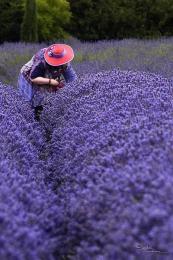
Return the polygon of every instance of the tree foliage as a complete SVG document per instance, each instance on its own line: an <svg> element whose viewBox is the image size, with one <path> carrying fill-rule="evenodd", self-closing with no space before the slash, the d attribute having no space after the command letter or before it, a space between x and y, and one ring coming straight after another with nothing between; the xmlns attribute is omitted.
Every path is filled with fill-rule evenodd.
<svg viewBox="0 0 173 260"><path fill-rule="evenodd" d="M11 1L7 0L0 0L0 43L4 42L5 41L18 41L20 38L20 26L21 24L24 11L23 6L23 1L21 0L15 0Z"/></svg>
<svg viewBox="0 0 173 260"><path fill-rule="evenodd" d="M54 40L55 39L64 38L67 34L65 31L65 25L69 23L70 19L71 16L69 3L65 0L37 0L38 10L38 26L39 30L38 32L40 41Z"/></svg>
<svg viewBox="0 0 173 260"><path fill-rule="evenodd" d="M173 35L173 0L96 0L35 0L37 5L38 39L40 41L51 41L64 38L70 34L82 40L120 39L133 37L136 38L153 38L163 36L169 36ZM20 28L23 18L26 19L24 16L24 8L27 2L31 4L34 1L22 0L0 0L0 42L7 41L20 41ZM27 28L32 27L35 22L33 18L34 12L29 11L29 6L28 9L28 23ZM22 35L23 40L27 35Z"/></svg>
<svg viewBox="0 0 173 260"><path fill-rule="evenodd" d="M37 18L37 13L36 0L26 0L25 11L25 12L22 25L21 28L21 40L23 41L30 42L34 42L38 41L38 35Z"/></svg>
<svg viewBox="0 0 173 260"><path fill-rule="evenodd" d="M66 37L69 23L71 15L69 2L65 0L10 0L0 0L0 25L1 23L0 32L0 42L9 41L18 41L22 40L27 41L36 41L37 38L40 41L47 41ZM34 2L36 2L37 8L37 22L36 19L36 11ZM38 29L38 38L37 35L37 27Z"/></svg>
<svg viewBox="0 0 173 260"><path fill-rule="evenodd" d="M167 35L173 35L173 29L172 25L173 19L173 1L171 0L100 0L95 1L93 0L69 0L72 13L73 14L72 19L70 30L71 33L81 39L86 40L113 39L119 38L117 39L133 37L139 38L148 37L157 37Z"/></svg>

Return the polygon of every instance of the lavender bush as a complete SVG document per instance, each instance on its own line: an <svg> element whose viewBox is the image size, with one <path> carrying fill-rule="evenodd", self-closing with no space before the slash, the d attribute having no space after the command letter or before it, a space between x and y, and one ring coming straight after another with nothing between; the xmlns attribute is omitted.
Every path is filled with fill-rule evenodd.
<svg viewBox="0 0 173 260"><path fill-rule="evenodd" d="M173 206L172 199L173 171L172 156L173 138L173 122L172 118L173 110L172 102L173 90L170 81L156 74L152 74L129 71L114 70L102 73L88 75L69 85L57 95L51 97L42 118L42 125L51 131L51 140L48 145L49 153L47 160L47 180L52 183L52 187L62 199L62 204L65 208L66 233L63 237L63 245L58 252L58 256L68 253L72 259L139 259L155 259L158 255L139 250L139 245L149 245L171 259L173 238L172 233L173 222L172 215Z"/></svg>
<svg viewBox="0 0 173 260"><path fill-rule="evenodd" d="M7 86L0 84L0 105L1 109L0 116L0 138L1 142L0 159L0 249L0 259L4 260L9 259L52 259L56 247L59 240L57 235L60 224L62 233L62 210L58 205L58 199L56 195L52 193L48 185L45 185L44 175L46 168L42 158L44 153L45 137L44 131L34 120L32 112L29 106L23 102L12 86Z"/></svg>

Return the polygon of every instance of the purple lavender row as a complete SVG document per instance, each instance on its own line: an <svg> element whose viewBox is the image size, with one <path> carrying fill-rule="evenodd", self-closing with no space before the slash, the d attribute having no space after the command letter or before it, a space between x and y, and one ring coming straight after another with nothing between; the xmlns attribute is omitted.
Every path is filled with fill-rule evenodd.
<svg viewBox="0 0 173 260"><path fill-rule="evenodd" d="M57 237L58 227L61 226L61 231L63 226L62 210L58 205L58 201L57 197L49 188L45 183L45 172L46 170L42 151L45 144L45 135L44 131L34 120L33 113L27 103L23 102L13 87L0 84L0 157L0 259L18 260L29 259L52 259L54 250L55 252L60 237Z"/></svg>
<svg viewBox="0 0 173 260"><path fill-rule="evenodd" d="M64 244L58 251L58 256L66 254L73 259L142 259L139 257L153 257L150 252L140 250L138 244L143 245L143 250L148 245L156 251L152 254L173 254L172 244L173 238L173 205L172 201L173 193L173 152L173 89L171 81L156 74L128 71L113 70L96 74L89 74L80 78L75 82L68 85L56 96L52 95L42 117L42 122L52 133L49 145L49 156L47 160L47 169L49 182L57 193L65 210L66 233L60 232Z"/></svg>

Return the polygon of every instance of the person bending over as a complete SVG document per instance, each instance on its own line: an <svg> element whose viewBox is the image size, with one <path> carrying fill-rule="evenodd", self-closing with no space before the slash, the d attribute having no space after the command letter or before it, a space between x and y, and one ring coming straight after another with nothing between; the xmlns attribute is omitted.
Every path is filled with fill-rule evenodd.
<svg viewBox="0 0 173 260"><path fill-rule="evenodd" d="M30 102L31 106L34 110L34 116L37 121L39 121L41 113L43 109L43 105L45 96L49 93L56 92L60 88L64 87L65 83L71 82L77 79L77 76L70 62L74 59L74 53L72 48L68 45L64 44L53 44L47 48L43 48L34 55L29 62L28 62L21 68L18 79L18 86L20 94L24 96L25 100Z"/></svg>

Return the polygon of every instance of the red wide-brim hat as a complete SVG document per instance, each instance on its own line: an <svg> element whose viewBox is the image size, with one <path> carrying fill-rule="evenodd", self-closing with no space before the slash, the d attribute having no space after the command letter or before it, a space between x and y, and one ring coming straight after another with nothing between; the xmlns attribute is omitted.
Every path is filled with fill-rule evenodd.
<svg viewBox="0 0 173 260"><path fill-rule="evenodd" d="M44 55L45 60L49 65L54 66L59 66L65 64L69 62L74 58L74 54L73 50L69 45L63 44L54 44L50 46L49 46L45 52Z"/></svg>

